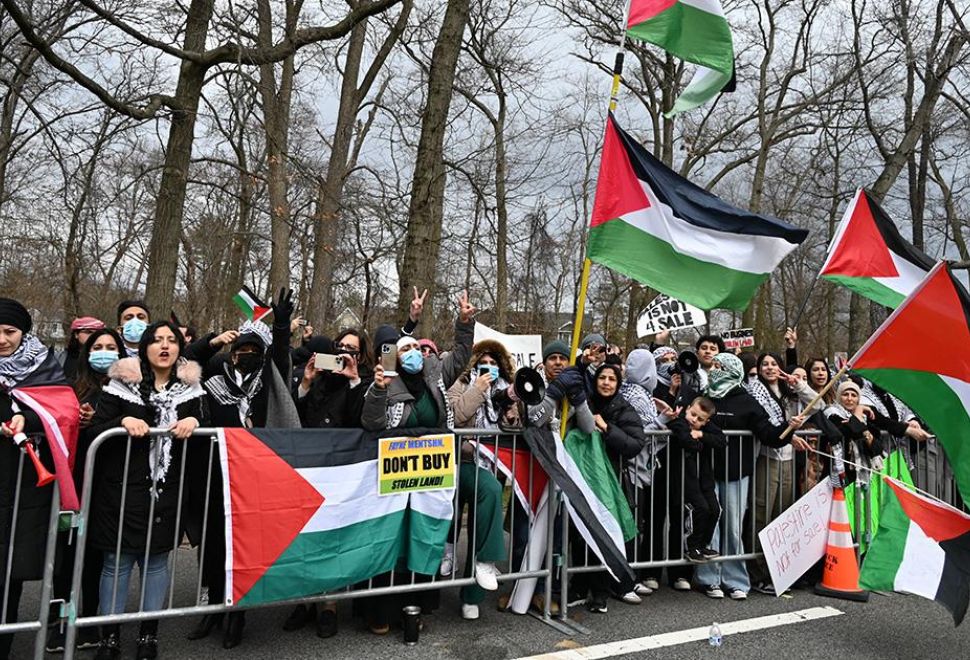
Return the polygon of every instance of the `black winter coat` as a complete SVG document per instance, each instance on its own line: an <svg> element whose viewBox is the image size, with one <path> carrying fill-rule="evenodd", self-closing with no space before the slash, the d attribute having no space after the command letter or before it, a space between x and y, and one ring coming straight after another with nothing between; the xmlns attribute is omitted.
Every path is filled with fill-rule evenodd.
<svg viewBox="0 0 970 660"><path fill-rule="evenodd" d="M729 435L726 449L714 449L714 475L717 480L737 481L752 474L755 460L755 440L770 447L780 448L790 443L790 438L780 438L787 426L772 424L765 409L742 387L738 386L719 399L713 399L717 410L712 420L722 431L751 431L754 436Z"/></svg>
<svg viewBox="0 0 970 660"><path fill-rule="evenodd" d="M607 403L601 407L591 399L590 403L592 412L601 416L607 424L607 430L601 433L608 455L618 474L623 460L635 457L640 453L646 443L646 437L641 420L635 409L621 396L617 394Z"/></svg>
<svg viewBox="0 0 970 660"><path fill-rule="evenodd" d="M362 374L360 383L351 389L348 378L336 374L324 373L315 379L306 395L302 399L298 395L298 388L294 388L294 397L301 422L305 428L362 428L361 418L364 402L364 396L374 379Z"/></svg>
<svg viewBox="0 0 970 660"><path fill-rule="evenodd" d="M125 507L121 530L121 552L144 553L151 532L150 554L164 553L173 549L180 541L181 531L176 529L176 520L179 514L179 494L182 478L182 457L186 442L207 442L204 438L191 438L184 441L172 438L170 465L164 480L158 483L158 495L153 504L150 462L153 458L150 451L151 441L148 437L131 439L126 472L125 467L128 436L108 438L96 451L97 458L94 491L97 497L92 503L90 541L92 546L103 551L115 552L119 530L118 522L124 485ZM103 391L89 431L95 437L104 431L120 427L123 417L136 417L155 427L155 411L143 401L138 403L108 391ZM178 420L194 416L202 427L208 424L204 393L200 390L199 395L179 404L176 409ZM195 372L194 380L198 380L198 366L193 363ZM149 511L154 515L149 526ZM109 374L116 376L114 365Z"/></svg>

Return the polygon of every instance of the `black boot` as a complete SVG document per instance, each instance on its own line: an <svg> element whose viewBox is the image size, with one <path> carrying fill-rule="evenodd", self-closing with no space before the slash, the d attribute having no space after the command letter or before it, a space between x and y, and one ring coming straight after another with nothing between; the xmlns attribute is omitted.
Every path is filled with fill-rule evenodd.
<svg viewBox="0 0 970 660"><path fill-rule="evenodd" d="M301 604L296 606L283 624L283 630L288 632L298 630L304 627L308 621L315 619L315 605L311 605L309 612L307 606Z"/></svg>
<svg viewBox="0 0 970 660"><path fill-rule="evenodd" d="M119 630L117 626L107 626L102 628L102 635L95 658L95 660L117 660L120 656L120 641Z"/></svg>
<svg viewBox="0 0 970 660"><path fill-rule="evenodd" d="M221 629L224 617L222 613L204 615L197 625L186 637L190 640L196 640L205 638L211 633L213 629L217 628Z"/></svg>
<svg viewBox="0 0 970 660"><path fill-rule="evenodd" d="M236 647L241 643L242 633L245 623L245 612L230 612L228 616L228 620L222 644L224 649L230 649Z"/></svg>
<svg viewBox="0 0 970 660"><path fill-rule="evenodd" d="M158 647L157 634L158 620L152 621L143 621L140 626L139 637L136 652L136 660L156 660L158 653Z"/></svg>
<svg viewBox="0 0 970 660"><path fill-rule="evenodd" d="M338 628L338 621L336 611L331 609L321 609L321 610L316 622L316 632L317 636L323 639L330 638L337 634Z"/></svg>

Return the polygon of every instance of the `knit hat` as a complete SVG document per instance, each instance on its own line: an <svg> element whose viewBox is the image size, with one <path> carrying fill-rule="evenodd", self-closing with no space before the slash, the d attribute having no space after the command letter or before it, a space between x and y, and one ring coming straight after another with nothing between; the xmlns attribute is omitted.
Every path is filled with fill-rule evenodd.
<svg viewBox="0 0 970 660"><path fill-rule="evenodd" d="M435 342L427 338L423 338L419 339L418 343L421 348L429 347L435 355L439 355L439 350Z"/></svg>
<svg viewBox="0 0 970 660"><path fill-rule="evenodd" d="M268 327L265 323L246 320L239 328L239 335L232 343L231 350L234 351L244 345L250 344L256 346L262 351L272 344L272 336Z"/></svg>
<svg viewBox="0 0 970 660"><path fill-rule="evenodd" d="M27 309L18 301L8 298L0 298L0 325L7 325L12 326L20 330L24 333L29 333L32 327L32 319Z"/></svg>
<svg viewBox="0 0 970 660"><path fill-rule="evenodd" d="M381 325L376 330L374 336L374 341L375 359L381 360L381 349L383 344L396 344L400 336L400 331L392 326L388 325Z"/></svg>
<svg viewBox="0 0 970 660"><path fill-rule="evenodd" d="M579 349L584 350L594 343L603 346L607 343L605 338L602 334L596 333L591 333L582 338Z"/></svg>
<svg viewBox="0 0 970 660"><path fill-rule="evenodd" d="M551 355L558 354L565 356L568 360L571 351L569 347L564 341L558 339L549 342L543 347L542 354L543 362L548 359Z"/></svg>
<svg viewBox="0 0 970 660"><path fill-rule="evenodd" d="M851 380L847 379L841 383L838 388L838 392L837 392L840 397L846 391L850 390L855 391L857 395L861 395L861 390L859 386Z"/></svg>
<svg viewBox="0 0 970 660"><path fill-rule="evenodd" d="M71 331L86 330L99 330L105 328L105 323L94 317L86 316L74 319L71 324L70 329Z"/></svg>
<svg viewBox="0 0 970 660"><path fill-rule="evenodd" d="M401 349L418 343L416 339L412 336L408 335L403 335L397 340L396 344L398 349Z"/></svg>

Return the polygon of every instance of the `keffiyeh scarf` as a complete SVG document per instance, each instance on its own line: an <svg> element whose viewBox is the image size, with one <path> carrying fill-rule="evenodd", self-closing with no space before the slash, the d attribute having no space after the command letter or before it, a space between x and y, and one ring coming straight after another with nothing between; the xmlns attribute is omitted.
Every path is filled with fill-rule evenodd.
<svg viewBox="0 0 970 660"><path fill-rule="evenodd" d="M20 345L11 355L0 359L0 386L5 390L10 390L22 381L42 364L47 357L48 350L35 335L25 334L22 338Z"/></svg>
<svg viewBox="0 0 970 660"><path fill-rule="evenodd" d="M784 410L768 388L760 379L756 379L744 383L744 387L761 406L768 415L772 424L776 426L784 424L785 420Z"/></svg>
<svg viewBox="0 0 970 660"><path fill-rule="evenodd" d="M218 404L236 406L241 424L245 427L249 426L248 421L253 399L262 387L262 368L242 380L242 384L237 383L233 367L227 361L224 367L224 373L212 377L205 381L205 388Z"/></svg>

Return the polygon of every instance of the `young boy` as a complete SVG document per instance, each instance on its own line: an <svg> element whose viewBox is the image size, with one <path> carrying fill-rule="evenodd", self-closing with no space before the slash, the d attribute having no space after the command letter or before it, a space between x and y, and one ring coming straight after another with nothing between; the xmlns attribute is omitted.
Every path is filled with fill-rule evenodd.
<svg viewBox="0 0 970 660"><path fill-rule="evenodd" d="M683 507L688 512L682 532L686 537L686 558L693 563L702 563L719 556L718 552L709 547L720 513L720 508L715 491L712 457L712 449L725 447L727 442L723 432L709 421L716 411L714 403L707 397L697 396L685 410L677 409L677 417L667 424L671 432L671 446L683 455ZM672 523L680 518L671 510ZM679 468L679 461L673 463L675 471ZM674 499L671 509L678 504Z"/></svg>

